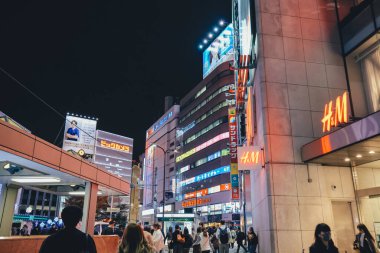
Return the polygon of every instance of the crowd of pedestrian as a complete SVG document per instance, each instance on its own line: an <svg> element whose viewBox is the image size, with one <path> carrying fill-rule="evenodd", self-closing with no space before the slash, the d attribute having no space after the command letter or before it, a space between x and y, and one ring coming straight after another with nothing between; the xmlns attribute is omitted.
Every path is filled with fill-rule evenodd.
<svg viewBox="0 0 380 253"><path fill-rule="evenodd" d="M191 233L187 227L182 230L180 226L176 225L174 229L171 226L165 236L159 223L154 224L152 228L148 226L144 227L140 224L130 223L126 228L122 230L118 253L164 253L165 245L167 242L169 253L189 253L192 248L192 253L229 253L230 249L235 247L235 243L237 243L237 253L242 249L246 253L256 253L259 240L257 235L251 226L246 234L238 227L226 225L225 221L221 220L219 226L205 227L201 222L194 233ZM46 238L41 246L40 253L80 253L84 252L89 253L96 253L96 247L92 237L76 228L82 217L82 210L74 206L69 206L64 208L61 215L65 226L60 230ZM317 224L314 234L314 241L309 250L310 253L338 253L339 251L332 240L330 227L326 223ZM364 223L357 226L358 231L353 244L353 248L360 251L360 253L376 253L375 240ZM109 224L109 229L113 229L113 224ZM21 231L27 230L24 226ZM244 247L248 244L248 248Z"/></svg>

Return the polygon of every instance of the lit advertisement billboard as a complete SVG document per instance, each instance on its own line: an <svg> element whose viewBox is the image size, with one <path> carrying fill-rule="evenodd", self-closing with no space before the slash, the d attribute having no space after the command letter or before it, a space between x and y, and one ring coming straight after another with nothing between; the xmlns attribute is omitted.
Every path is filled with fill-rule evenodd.
<svg viewBox="0 0 380 253"><path fill-rule="evenodd" d="M66 118L64 133L64 139L62 148L63 150L75 153L86 159L91 160L93 156L94 152L95 142L95 138L97 122L96 120L78 117L77 116L67 115Z"/></svg>
<svg viewBox="0 0 380 253"><path fill-rule="evenodd" d="M233 48L234 44L233 33L233 28L231 23L225 29L211 44L203 53L203 79L210 73L218 66L222 63L229 60L233 60Z"/></svg>
<svg viewBox="0 0 380 253"><path fill-rule="evenodd" d="M218 168L191 178L186 179L178 183L182 187L187 185L205 180L209 178L230 172L230 166L224 166L219 168Z"/></svg>
<svg viewBox="0 0 380 253"><path fill-rule="evenodd" d="M130 177L131 173L132 160L133 144L133 139L126 137L103 131L97 129L96 136L96 141L94 157L93 162L109 172L120 177Z"/></svg>

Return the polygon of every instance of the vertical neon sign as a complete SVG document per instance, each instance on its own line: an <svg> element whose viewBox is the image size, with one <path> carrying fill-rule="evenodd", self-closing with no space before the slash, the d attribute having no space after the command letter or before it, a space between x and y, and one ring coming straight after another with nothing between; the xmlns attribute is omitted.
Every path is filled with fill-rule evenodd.
<svg viewBox="0 0 380 253"><path fill-rule="evenodd" d="M230 151L231 165L230 170L231 184L232 196L232 200L238 200L240 199L239 194L239 183L238 168L237 147L237 136L237 125L236 112L236 108L232 107L229 107L228 112L229 135L230 145Z"/></svg>

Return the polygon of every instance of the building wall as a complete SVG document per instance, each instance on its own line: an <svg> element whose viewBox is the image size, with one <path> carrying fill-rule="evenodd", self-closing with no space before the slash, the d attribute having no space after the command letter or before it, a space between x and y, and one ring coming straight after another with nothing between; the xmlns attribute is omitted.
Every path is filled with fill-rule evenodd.
<svg viewBox="0 0 380 253"><path fill-rule="evenodd" d="M223 87L227 87L234 83L233 72L229 70L229 61L220 65L190 91L180 102L181 106L178 129L184 129L213 108L229 99L225 94L229 90L224 90L211 99L199 109L195 111L195 108ZM223 133L228 132L227 116L229 107L225 105L205 118L178 138L179 143L181 143L180 155ZM207 147L176 163L177 170L183 167L194 163L200 159L206 158L216 152L228 148L228 139L223 139ZM213 160L191 169L177 176L177 180L180 181L193 177L230 164L229 156L222 156ZM230 174L226 173L182 187L178 187L180 194L183 194L223 184L230 183ZM225 203L231 201L231 190L218 193L210 194L203 198L212 199L207 205L214 204ZM190 137L204 129L216 121L225 118L224 122L204 133L190 142L186 143L186 140ZM176 210L183 209L182 204L182 200L177 196ZM194 111L188 118L187 115L192 111ZM198 207L206 205L201 203ZM205 90L200 94L201 90Z"/></svg>
<svg viewBox="0 0 380 253"><path fill-rule="evenodd" d="M145 153L144 178L148 176L152 176L152 182L144 182L143 206L143 210L146 210L156 208L155 213L158 213L157 208L163 204L164 174L163 172L164 168L164 159L165 155L164 151L168 151L166 155L165 170L165 188L166 192L172 191L172 181L175 177L175 153L167 150L174 150L177 144L176 139L176 128L178 124L178 119L179 105L174 105L155 123L152 126L148 131L155 128L156 125L160 126L149 135L147 135L146 145L146 149L155 145L160 146L163 150L158 147L154 148L151 168L150 170L146 160L149 159L148 153ZM142 220L151 222L154 222L154 215L150 215L149 217L142 216ZM166 198L165 205L174 204L175 200L174 195L173 198ZM162 121L171 110L173 112L172 116L165 121ZM146 196L150 194L153 194L153 202Z"/></svg>
<svg viewBox="0 0 380 253"><path fill-rule="evenodd" d="M333 216L332 205L333 201L351 202L353 216L357 217L353 183L350 168L328 167L302 163L300 151L301 146L322 135L322 122L324 105L346 91L346 79L340 47L334 6L330 7L332 1L318 0L255 0L258 37L258 64L254 80L254 95L256 99L256 110L257 132L253 143L264 148L267 162L265 169L251 173L254 228L259 232L259 252L302 252L302 248L307 251L312 242L315 226L322 221L331 225L336 240L334 223L337 217ZM351 252L353 236L349 245L340 245L343 251L347 246L347 252ZM308 180L308 171L312 181ZM354 222L358 222L356 217Z"/></svg>

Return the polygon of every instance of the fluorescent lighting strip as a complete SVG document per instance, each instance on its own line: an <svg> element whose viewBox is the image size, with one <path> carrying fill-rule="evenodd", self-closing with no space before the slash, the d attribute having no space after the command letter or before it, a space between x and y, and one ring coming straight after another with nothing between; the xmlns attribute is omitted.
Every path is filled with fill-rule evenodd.
<svg viewBox="0 0 380 253"><path fill-rule="evenodd" d="M229 132L225 132L225 133L220 134L204 143L192 149L181 155L176 158L176 162L179 162L188 157L210 146L217 142L221 141L221 140L229 138Z"/></svg>
<svg viewBox="0 0 380 253"><path fill-rule="evenodd" d="M74 191L72 192L68 192L69 195L79 196L83 196L85 195L85 191ZM96 194L101 195L102 195L102 192L101 191L97 191L99 192Z"/></svg>
<svg viewBox="0 0 380 253"><path fill-rule="evenodd" d="M47 177L14 177L16 178L12 178L11 181L19 183L57 183L61 181L59 178Z"/></svg>

